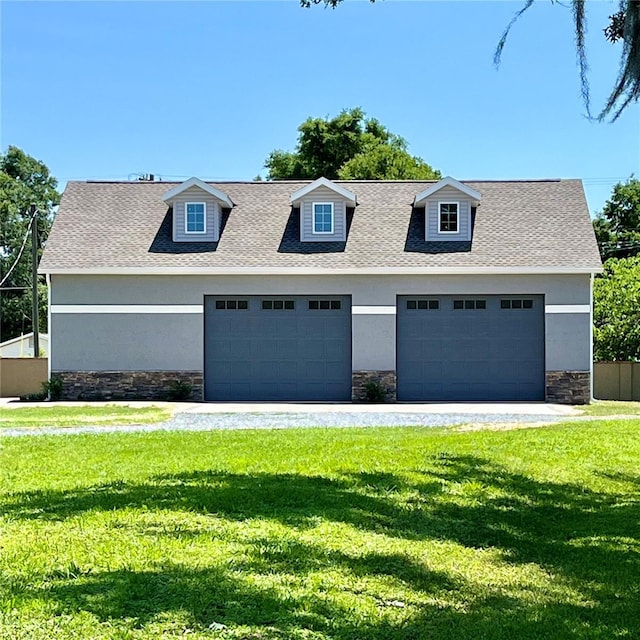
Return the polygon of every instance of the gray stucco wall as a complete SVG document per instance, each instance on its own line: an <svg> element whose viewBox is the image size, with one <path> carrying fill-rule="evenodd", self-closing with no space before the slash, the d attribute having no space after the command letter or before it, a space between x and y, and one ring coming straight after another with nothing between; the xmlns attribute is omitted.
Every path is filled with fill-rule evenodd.
<svg viewBox="0 0 640 640"><path fill-rule="evenodd" d="M55 305L202 305L204 295L351 294L353 307L375 306L395 307L397 295L420 294L544 294L546 305L590 305L589 275L516 276L500 275L474 276L378 276L76 276L52 275L51 303ZM202 314L53 314L51 325L51 370L72 370L80 365L90 370L134 370L140 368L202 370ZM589 313L546 313L545 320L547 370L590 370ZM395 370L395 314L353 314L353 370ZM86 362L89 352L93 361Z"/></svg>
<svg viewBox="0 0 640 640"><path fill-rule="evenodd" d="M589 345L590 339L590 319L589 314L566 313L568 314L546 314L546 324L545 328L546 340L546 371L586 371L591 369L591 353L581 345Z"/></svg>
<svg viewBox="0 0 640 640"><path fill-rule="evenodd" d="M316 189L303 200L300 206L301 223L300 225L301 241L306 242L320 241L324 242L329 241L346 241L346 206L344 200L337 194L333 191L325 187L320 187ZM312 207L313 203L333 203L334 207L334 234L313 234L313 214Z"/></svg>
<svg viewBox="0 0 640 640"><path fill-rule="evenodd" d="M448 187L444 187L433 196L426 200L425 210L426 220L426 240L449 241L467 241L471 239L471 203L468 197L455 189ZM439 232L439 211L438 202L458 202L459 206L459 232L456 234Z"/></svg>
<svg viewBox="0 0 640 640"><path fill-rule="evenodd" d="M194 186L186 190L176 197L173 202L173 240L177 242L210 242L219 240L219 228L220 224L219 207L218 201L210 195L198 187ZM187 234L185 231L185 203L204 202L206 205L206 234Z"/></svg>
<svg viewBox="0 0 640 640"><path fill-rule="evenodd" d="M137 371L141 370L164 371L201 371L203 367L203 317L196 314L52 314L50 331L55 335L55 352L50 353L52 371L60 370L79 371Z"/></svg>

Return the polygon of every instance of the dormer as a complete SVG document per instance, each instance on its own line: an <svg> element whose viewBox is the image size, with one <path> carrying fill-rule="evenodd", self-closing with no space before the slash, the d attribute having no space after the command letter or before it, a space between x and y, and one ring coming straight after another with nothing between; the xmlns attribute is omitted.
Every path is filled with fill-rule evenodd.
<svg viewBox="0 0 640 640"><path fill-rule="evenodd" d="M477 191L451 177L446 177L416 195L414 202L414 208L425 207L425 241L470 241L472 237L472 209L480 205L481 194Z"/></svg>
<svg viewBox="0 0 640 640"><path fill-rule="evenodd" d="M300 214L300 242L345 242L347 231L347 208L356 208L356 194L325 178L322 177L294 192L291 196L291 203L294 208L299 208Z"/></svg>
<svg viewBox="0 0 640 640"><path fill-rule="evenodd" d="M164 194L163 201L173 208L172 236L173 242L215 242L219 241L222 214L222 208L233 208L233 203L227 194L195 177L192 177Z"/></svg>

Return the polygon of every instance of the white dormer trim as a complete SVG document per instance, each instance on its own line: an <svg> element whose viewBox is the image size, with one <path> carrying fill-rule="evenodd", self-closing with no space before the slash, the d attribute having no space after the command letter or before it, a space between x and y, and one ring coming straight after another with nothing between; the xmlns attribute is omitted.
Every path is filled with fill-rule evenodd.
<svg viewBox="0 0 640 640"><path fill-rule="evenodd" d="M414 201L414 206L419 206L424 203L425 200L436 193L444 187L451 187L471 198L473 206L477 206L481 199L481 193L451 177L447 176L428 188L417 194Z"/></svg>
<svg viewBox="0 0 640 640"><path fill-rule="evenodd" d="M295 206L297 204L306 196L319 187L325 187L331 190L345 200L349 206L354 207L356 206L356 194L329 180L323 177L322 176L308 185L299 189L290 196L291 204Z"/></svg>
<svg viewBox="0 0 640 640"><path fill-rule="evenodd" d="M231 208L233 207L233 203L227 194L220 190L209 185L196 177L192 177L179 185L167 191L162 198L164 202L170 202L177 196L186 190L194 186L199 188L223 203L226 207Z"/></svg>

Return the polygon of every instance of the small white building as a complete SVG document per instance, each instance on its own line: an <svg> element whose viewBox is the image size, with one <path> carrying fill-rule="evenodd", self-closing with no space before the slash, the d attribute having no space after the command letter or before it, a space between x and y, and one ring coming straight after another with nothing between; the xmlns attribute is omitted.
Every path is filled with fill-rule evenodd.
<svg viewBox="0 0 640 640"><path fill-rule="evenodd" d="M29 333L0 343L0 357L34 357L34 338L33 331ZM48 357L49 349L49 334L39 333L39 344L40 356L44 357Z"/></svg>

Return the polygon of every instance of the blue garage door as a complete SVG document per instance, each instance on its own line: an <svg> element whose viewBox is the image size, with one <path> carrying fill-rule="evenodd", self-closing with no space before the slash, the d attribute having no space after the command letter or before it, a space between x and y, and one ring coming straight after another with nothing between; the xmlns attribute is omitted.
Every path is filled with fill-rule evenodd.
<svg viewBox="0 0 640 640"><path fill-rule="evenodd" d="M544 297L539 295L517 296L475 296L399 296L397 322L397 394L400 401L529 401L544 400Z"/></svg>
<svg viewBox="0 0 640 640"><path fill-rule="evenodd" d="M205 301L205 399L212 401L337 401L351 399L351 304L349 296L206 296Z"/></svg>

